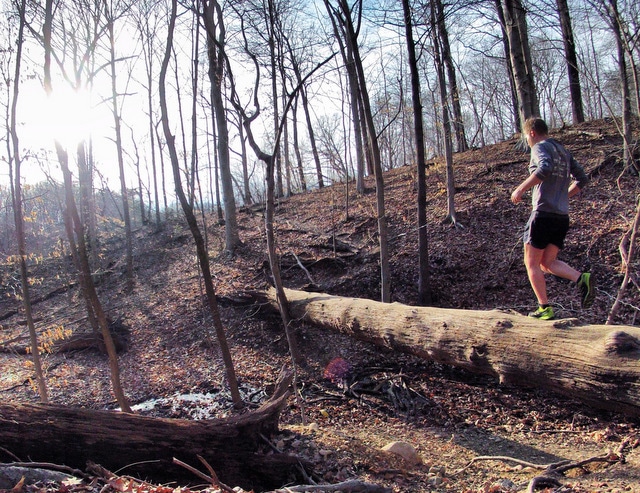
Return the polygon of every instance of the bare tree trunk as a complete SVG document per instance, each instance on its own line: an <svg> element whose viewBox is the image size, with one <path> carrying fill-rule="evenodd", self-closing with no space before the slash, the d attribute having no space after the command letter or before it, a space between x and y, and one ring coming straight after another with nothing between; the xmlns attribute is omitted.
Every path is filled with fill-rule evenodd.
<svg viewBox="0 0 640 493"><path fill-rule="evenodd" d="M208 154L213 156L212 187L215 198L215 210L218 222L218 224L224 224L224 214L222 204L223 200L221 199L220 186L219 153L215 151ZM213 118L211 130L212 136L212 140L214 143L214 147L217 147L218 138L217 137L217 128L216 124L215 111L212 113ZM207 146L209 149L209 141L207 141Z"/></svg>
<svg viewBox="0 0 640 493"><path fill-rule="evenodd" d="M632 76L634 83L635 92L634 97L636 103L636 107L635 109L636 115L640 116L640 68L636 62L633 52L634 51L630 51L629 54L630 63L630 67L632 72Z"/></svg>
<svg viewBox="0 0 640 493"><path fill-rule="evenodd" d="M494 0L494 3L498 17L499 18L502 32L502 38L505 54L505 63L507 68L507 72L511 93L511 109L515 131L520 133L521 129L521 122L520 124L518 97L511 58L510 54L511 48L506 28L506 20L502 5L502 0Z"/></svg>
<svg viewBox="0 0 640 493"><path fill-rule="evenodd" d="M322 169L318 152L314 129L311 120L311 114L306 89L303 85L300 90L300 94L305 115L306 126L316 170L316 174L318 181L318 188L324 188L324 182L322 174ZM302 79L299 66L294 56L293 58L293 67L297 82L299 85L301 83ZM302 188L306 191L306 180Z"/></svg>
<svg viewBox="0 0 640 493"><path fill-rule="evenodd" d="M98 232L95 206L93 176L93 165L91 152L87 152L87 147L89 147L85 141L80 141L76 148L76 153L78 165L78 181L80 190L81 212L81 218L87 229L87 247L90 258L95 266L98 264L99 255Z"/></svg>
<svg viewBox="0 0 640 493"><path fill-rule="evenodd" d="M229 134L223 94L225 61L221 52L226 41L226 30L220 4L216 0L205 1L203 3L203 15L207 36L207 50L209 65L209 77L211 84L211 92L217 138L217 152L224 205L225 237L225 250L232 254L240 243L236 209L236 204L233 186L229 148Z"/></svg>
<svg viewBox="0 0 640 493"><path fill-rule="evenodd" d="M576 49L569 9L567 0L556 0L563 37L565 56L566 58L572 109L573 123L576 124L584 122L584 113Z"/></svg>
<svg viewBox="0 0 640 493"><path fill-rule="evenodd" d="M157 144L159 152L158 154L160 158L160 171L162 190L162 196L164 207L165 213L165 217L169 212L169 205L168 201L166 181L165 170L165 165L163 147L163 143L160 134L159 128L161 125L161 119L154 124L154 130L155 140Z"/></svg>
<svg viewBox="0 0 640 493"><path fill-rule="evenodd" d="M452 122L456 139L458 152L463 152L467 150L468 146L465 133L465 128L460 101L460 95L457 81L456 72L452 58L448 32L446 27L444 6L441 0L436 0L437 16L437 24L441 46L442 59L447 72L447 76L449 83L449 94L452 106L453 117Z"/></svg>
<svg viewBox="0 0 640 493"><path fill-rule="evenodd" d="M249 177L248 168L248 159L246 145L246 138L244 132L244 128L241 122L238 126L239 135L241 147L241 154L243 178L243 184L245 192L245 205L249 205L253 203L253 198L251 193Z"/></svg>
<svg viewBox="0 0 640 493"><path fill-rule="evenodd" d="M146 209L144 195L144 188L140 163L140 156L137 143L134 134L133 129L129 129L131 130L131 139L132 145L134 149L134 157L135 159L134 164L136 172L136 176L138 184L138 188L137 193L139 198L139 202L141 223L144 225L148 224L146 213Z"/></svg>
<svg viewBox="0 0 640 493"><path fill-rule="evenodd" d="M520 125L528 118L532 116L539 116L539 109L533 74L533 70L528 37L525 10L520 0L501 0L498 4L504 17L506 34L509 42L509 55L513 72L513 77L518 98L518 106Z"/></svg>
<svg viewBox="0 0 640 493"><path fill-rule="evenodd" d="M307 126L307 128L315 164L316 170L316 175L318 179L318 187L320 188L324 187L324 183L321 165L315 136L315 132L313 128L306 89L303 88L301 93Z"/></svg>
<svg viewBox="0 0 640 493"><path fill-rule="evenodd" d="M344 33L347 50L353 54L354 67L357 78L358 88L363 110L363 116L365 124L368 148L371 153L376 185L376 199L378 230L380 251L381 293L381 301L386 302L391 302L391 285L388 240L388 231L384 195L384 180L378 139L366 85L366 79L358 47L357 34L353 23L351 10L347 1L343 0L338 1L340 13L335 12L329 1L325 0L326 7L330 15L338 17L343 24Z"/></svg>
<svg viewBox="0 0 640 493"><path fill-rule="evenodd" d="M149 154L151 161L151 168L154 198L155 218L155 227L159 229L161 224L160 203L160 198L158 180L158 172L156 152L156 143L154 127L154 109L152 88L154 83L154 59L155 45L154 26L150 25L152 21L157 21L157 16L146 2L138 2L137 4L141 10L137 13L136 22L143 52L144 57L146 81L146 98L148 115L149 149ZM148 217L151 218L151 210Z"/></svg>
<svg viewBox="0 0 640 493"><path fill-rule="evenodd" d="M24 227L21 176L21 167L22 161L17 130L17 108L19 96L19 86L21 78L21 73L25 20L25 0L22 0L18 8L20 17L13 85L13 92L11 104L11 116L9 129L11 145L8 145L8 155L14 158L9 160L11 175L11 162L15 163L15 182L11 180L13 202L14 220L16 230L17 250L17 261L19 268L21 283L22 299L29 335L30 345L34 366L35 377L41 402L48 403L48 392L41 361L37 335L32 310L28 271L26 262L27 254Z"/></svg>
<svg viewBox="0 0 640 493"><path fill-rule="evenodd" d="M107 17L107 28L109 39L110 56L109 60L111 84L111 95L112 111L114 120L115 136L118 164L120 184L120 189L122 197L126 244L126 271L128 286L128 290L132 290L134 282L132 232L128 194L125 175L123 154L121 124L121 120L118 108L118 96L116 84L117 77L116 72L115 42L114 25L114 13L108 7L106 0L104 0L105 14Z"/></svg>
<svg viewBox="0 0 640 493"><path fill-rule="evenodd" d="M156 154L156 146L154 137L155 135L153 117L153 100L152 96L153 74L152 65L153 51L146 55L149 58L148 63L147 81L148 85L147 90L148 91L147 100L149 115L149 142L151 154L153 181L155 205L156 228L159 228L161 224L160 203L158 179L158 174Z"/></svg>
<svg viewBox="0 0 640 493"><path fill-rule="evenodd" d="M268 257L273 281L277 293L279 311L283 324L292 360L296 363L302 361L302 355L291 326L292 321L289 312L288 303L281 277L279 259L276 251L274 226L275 208L275 181L274 160L273 156L261 150L254 138L251 126L252 118L243 117L244 126L251 146L259 160L265 163L266 169L265 174L267 188L266 193L265 224ZM241 106L235 102L236 109L241 113ZM279 140L280 132L277 132L275 140L276 144ZM253 119L260 114L257 110L253 115Z"/></svg>
<svg viewBox="0 0 640 493"><path fill-rule="evenodd" d="M169 125L168 113L166 99L166 88L165 84L167 71L173 46L173 35L177 13L177 0L172 0L166 51L163 60L160 75L159 91L162 117L162 125L171 160L176 192L195 242L200 267L202 272L209 309L212 317L226 370L228 383L233 401L236 406L240 406L242 402L231 355L219 311L210 268L208 253L195 216L192 208L183 190L179 166L179 162L175 144L175 138L172 134Z"/></svg>
<svg viewBox="0 0 640 493"><path fill-rule="evenodd" d="M266 0L267 8L265 14L266 31L268 36L267 41L269 52L269 59L271 74L271 92L273 108L273 127L274 135L279 134L280 118L278 88L277 67L277 59L279 55L277 48L275 33L276 25L276 7L273 0ZM281 160L281 151L278 144L274 149L272 156L274 169L275 189L276 198L284 196ZM280 82L284 85L284 80Z"/></svg>
<svg viewBox="0 0 640 493"><path fill-rule="evenodd" d="M300 184L300 186L303 192L307 190L306 180L305 176L302 156L300 151L300 147L298 133L298 124L297 113L299 97L296 96L295 101L292 107L292 119L293 123L292 127L293 131L293 145L296 158L297 167ZM300 90L304 92L304 89Z"/></svg>
<svg viewBox="0 0 640 493"><path fill-rule="evenodd" d="M633 147L633 137L631 123L631 92L629 88L628 73L626 61L623 34L623 29L621 23L621 17L618 9L617 0L608 0L605 6L614 35L616 41L618 61L618 67L621 85L622 107L622 117L623 159L626 169L630 171L635 168L637 173L639 170L634 163L632 145Z"/></svg>
<svg viewBox="0 0 640 493"><path fill-rule="evenodd" d="M409 0L402 0L406 38L411 78L412 96L414 119L418 178L417 183L418 192L417 197L418 252L419 264L418 297L420 305L427 305L431 303L429 256L426 204L426 166L423 119L420 82L414 39L413 40L412 15Z"/></svg>
<svg viewBox="0 0 640 493"><path fill-rule="evenodd" d="M441 52L441 46L436 23L437 6L434 0L431 1L431 9L432 34L434 50L434 61L438 78L438 82L440 94L440 100L442 111L443 135L444 141L446 168L447 194L447 208L448 212L445 221L449 221L455 226L459 226L456 215L455 208L455 183L453 165L453 148L451 130L450 112L448 106L448 99L445 75Z"/></svg>
<svg viewBox="0 0 640 493"><path fill-rule="evenodd" d="M285 191L285 196L288 197L292 195L291 178L291 161L290 156L289 133L288 131L289 127L289 119L287 114L283 114L282 119L282 141L283 139L282 151L284 159ZM286 88L283 88L283 92L282 96L283 100L283 106L286 106L286 95L285 97ZM282 64L279 63L281 73L281 77L283 81L285 80L283 76Z"/></svg>
<svg viewBox="0 0 640 493"><path fill-rule="evenodd" d="M360 98L360 91L358 87L354 61L351 55L347 53L347 71L352 73L348 76L351 103L350 106L354 131L353 131L356 153L356 189L358 193L365 194L365 184L364 180L368 168L367 163L370 162L363 139L364 132L362 121Z"/></svg>
<svg viewBox="0 0 640 493"><path fill-rule="evenodd" d="M193 34L191 38L191 116L190 114L191 126L190 132L191 138L191 147L190 151L191 165L189 169L193 185L193 192L194 196L192 205L195 209L199 209L204 217L205 211L205 205L203 199L203 191L200 182L200 165L198 143L198 133L197 110L200 56L199 48L200 44L200 23L199 16L191 16L191 22ZM207 244L207 233L206 224L203 216L205 247ZM197 12L200 13L200 0L196 0L194 6ZM178 75L177 62L175 71L177 83Z"/></svg>
<svg viewBox="0 0 640 493"><path fill-rule="evenodd" d="M260 66L255 55L249 50L245 37L245 52L253 61L256 72L252 98L254 106L251 116L247 115L239 99L233 74L227 58L228 75L230 80L231 102L240 116L250 145L258 159L266 165L265 178L267 187L266 194L265 228L267 240L267 247L270 267L278 301L278 309L283 322L291 357L294 365L303 359L291 326L292 319L289 315L288 303L281 278L279 260L276 250L274 226L276 185L275 180L275 170L274 155L266 152L261 149L254 136L251 125L254 120L259 117L261 112L258 95L260 82ZM287 104L283 110L283 119L287 112L297 93L304 84L306 78L303 78L288 99ZM274 137L274 153L279 147L284 122L280 122ZM317 69L329 61L331 57L315 68ZM294 386L297 379L294 371Z"/></svg>
<svg viewBox="0 0 640 493"><path fill-rule="evenodd" d="M325 5L329 13L334 31L335 37L339 44L343 61L347 71L347 77L349 88L351 121L352 120L356 153L356 189L359 194L365 194L365 188L364 179L365 175L365 158L365 151L363 141L363 131L361 122L360 99L360 91L358 86L357 75L352 53L343 40L346 35L343 26L338 23L336 16L332 14L332 8L327 0L325 0Z"/></svg>

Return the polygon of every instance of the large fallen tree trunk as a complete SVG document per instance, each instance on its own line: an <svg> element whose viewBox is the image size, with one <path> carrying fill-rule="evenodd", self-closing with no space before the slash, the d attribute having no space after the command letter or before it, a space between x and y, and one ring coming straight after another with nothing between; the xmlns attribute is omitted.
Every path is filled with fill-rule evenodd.
<svg viewBox="0 0 640 493"><path fill-rule="evenodd" d="M292 317L317 325L336 330L390 349L416 355L422 358L466 369L472 372L497 376L502 383L547 388L581 400L595 407L622 412L634 416L640 416L640 329L632 326L582 325L575 319L542 321L514 313L497 310L481 311L410 306L397 303L387 304L370 300L335 296L286 289ZM276 302L274 291L254 293L258 300L274 308Z"/></svg>
<svg viewBox="0 0 640 493"><path fill-rule="evenodd" d="M194 479L192 474L172 463L174 457L191 464L199 465L198 455L207 460L223 483L259 490L275 488L290 481L299 463L297 458L284 455L267 455L266 450L270 450L262 437L271 435L277 431L279 415L287 399L291 375L287 375L278 384L272 398L259 408L248 413L227 418L197 421L154 418L125 413L36 404L0 404L0 457L6 462L15 460L57 463L83 470L89 460L119 473L166 482L183 478Z"/></svg>

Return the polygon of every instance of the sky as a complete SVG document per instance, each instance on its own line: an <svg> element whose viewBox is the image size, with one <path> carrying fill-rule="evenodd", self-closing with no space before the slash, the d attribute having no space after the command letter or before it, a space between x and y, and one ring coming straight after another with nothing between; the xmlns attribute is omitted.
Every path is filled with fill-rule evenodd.
<svg viewBox="0 0 640 493"><path fill-rule="evenodd" d="M54 144L57 139L69 152L71 171L75 169L75 150L78 142L91 140L95 157L103 162L100 168L111 188L119 188L119 179L114 134L114 123L110 103L104 101L103 97L86 91L73 91L68 83L55 83L52 97L48 98L41 81L36 78L30 78L21 84L17 114L18 134L22 156L22 177L23 183L33 184L47 179L47 174L43 171L43 167L57 180L62 181L62 175L54 155L45 165L42 156L54 153ZM0 174L0 182L6 182L8 178L8 171L4 170ZM123 126L123 139L130 139L127 129ZM130 173L131 181L136 177ZM135 125L143 125L139 120Z"/></svg>

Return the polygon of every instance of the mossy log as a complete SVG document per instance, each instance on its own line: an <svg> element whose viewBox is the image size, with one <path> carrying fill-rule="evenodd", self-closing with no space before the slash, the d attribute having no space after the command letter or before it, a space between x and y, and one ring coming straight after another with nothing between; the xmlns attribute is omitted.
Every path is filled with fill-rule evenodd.
<svg viewBox="0 0 640 493"><path fill-rule="evenodd" d="M633 416L640 416L640 328L632 326L584 325L576 319L541 321L517 313L498 310L468 310L410 306L397 303L383 303L370 300L291 290L286 290L291 316L309 323L338 331L392 350L413 354L422 358L465 369L475 373L493 375L505 384L545 388L582 401L593 407L621 412ZM255 292L256 300L275 308L275 291Z"/></svg>

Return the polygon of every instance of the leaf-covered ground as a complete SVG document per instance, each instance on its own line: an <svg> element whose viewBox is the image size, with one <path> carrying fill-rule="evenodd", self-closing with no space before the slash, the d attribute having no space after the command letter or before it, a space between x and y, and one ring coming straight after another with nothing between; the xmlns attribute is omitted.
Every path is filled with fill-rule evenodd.
<svg viewBox="0 0 640 493"><path fill-rule="evenodd" d="M307 363L298 369L302 402L292 398L281 416L281 432L264 449L275 446L313 462L310 473L317 482L335 483L353 478L390 487L395 491L507 492L526 491L529 480L542 472L524 463L544 464L606 456L610 459L568 470L555 492L609 492L640 491L639 431L637 422L622 415L600 411L545 391L499 386L496 381L357 342L339 334L303 325L295 327ZM190 233L179 219L173 219L159 232L140 225L135 234L135 289L126 293L122 238L105 239L101 246L100 296L110 316L122 326L129 347L119 358L126 393L133 404L187 393L216 393L224 389L224 373L210 318L202 302L204 294ZM526 175L528 156L514 139L500 144L455 155L457 228L446 222L445 168L442 162L431 163L428 173L429 247L433 304L437 306L474 309L507 308L525 313L536 305L522 263L521 231L529 212L528 202L515 206L509 200L511 191ZM354 184L339 184L278 201L276 228L285 286L374 299L379 299L374 181L368 181L369 191L363 196L356 195ZM559 313L591 323L604 323L622 279L619 242L633 220L639 187L638 177L621 173L619 139L611 121L599 121L553 132L584 165L592 180L588 189L572 203L572 226L562 258L582 270L590 270L597 278L598 294L593 309L581 312L575 289L565 281L549 279L549 293ZM232 258L223 254L224 229L210 218L207 235L220 305L236 368L248 400L263 398L283 365L290 365L285 337L278 318L257 316L255 308L238 303L243 293L267 287L268 272L263 212L257 207L239 212L243 244ZM404 166L385 174L387 216L389 221L393 301L415 305L417 279L416 170ZM105 356L91 350L46 354L45 364L52 403L99 408L114 408ZM75 281L70 259L52 259L31 267L38 328L53 340L62 328L76 332L89 329L76 288L48 297L55 289ZM0 398L6 401L36 401L28 356L15 352L27 344L23 317L13 293L18 279L7 265L3 270L0 341L6 349L1 355ZM384 445L397 440L412 444L423 459L417 466L380 450ZM640 298L634 285L622 306L619 324L635 324ZM191 403L173 407L165 402L158 413L179 417L190 416ZM477 456L506 456L517 460L480 460L465 468ZM233 412L221 405L219 414Z"/></svg>

